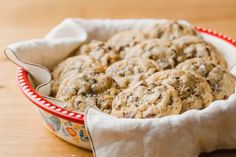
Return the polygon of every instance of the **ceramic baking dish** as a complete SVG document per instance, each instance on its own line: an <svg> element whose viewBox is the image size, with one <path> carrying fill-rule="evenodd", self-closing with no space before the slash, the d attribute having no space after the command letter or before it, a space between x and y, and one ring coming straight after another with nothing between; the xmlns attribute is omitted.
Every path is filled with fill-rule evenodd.
<svg viewBox="0 0 236 157"><path fill-rule="evenodd" d="M67 110L56 105L48 101L37 93L34 89L31 83L32 82L31 77L24 68L19 68L17 72L17 77L19 86L21 90L28 99L34 104L35 104L38 109L42 119L46 127L53 133L59 137L72 144L86 149L91 149L89 139L85 129L84 123L85 115L81 114ZM200 27L194 27L206 40L214 45L218 48L220 47L220 51L226 51L229 49L236 49L236 42L230 38L226 36L211 30Z"/></svg>

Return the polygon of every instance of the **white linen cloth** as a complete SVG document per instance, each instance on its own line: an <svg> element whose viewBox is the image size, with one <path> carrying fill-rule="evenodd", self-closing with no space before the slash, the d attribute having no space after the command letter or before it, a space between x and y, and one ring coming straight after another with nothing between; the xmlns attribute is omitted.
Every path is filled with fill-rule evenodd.
<svg viewBox="0 0 236 157"><path fill-rule="evenodd" d="M85 124L91 140L94 156L99 157L192 157L196 157L201 152L208 152L217 149L227 149L236 148L236 94L234 94L227 100L213 102L210 106L205 109L200 111L194 110L188 111L180 115L166 117L153 119L119 119L112 117L93 108L86 109L86 119ZM5 50L6 56L12 61L20 66L25 68L34 78L38 86L36 90L43 96L61 106L63 103L49 97L51 76L49 72L55 65L67 57L85 41L93 39L106 40L116 32L129 29L133 29L137 30L157 22L163 23L167 20L148 19L104 20L66 19L52 30L44 39L38 39L16 43L8 46ZM204 34L203 35L204 38L216 46L222 52L228 63L228 67L232 67L236 62L236 48L220 39ZM235 74L236 68L232 68L232 73ZM184 20L183 23L187 24Z"/></svg>

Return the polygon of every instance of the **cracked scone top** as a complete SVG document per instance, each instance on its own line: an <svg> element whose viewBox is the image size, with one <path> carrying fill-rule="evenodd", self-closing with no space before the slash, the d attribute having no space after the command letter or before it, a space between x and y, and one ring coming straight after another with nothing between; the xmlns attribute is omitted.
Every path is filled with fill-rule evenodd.
<svg viewBox="0 0 236 157"><path fill-rule="evenodd" d="M143 58L147 58L153 60L160 66L162 70L165 69L169 69L173 68L179 63L183 61L184 61L181 51L178 50L170 41L158 39L151 39L142 42L134 47L127 50L128 54L127 52L126 58L128 59L136 57Z"/></svg>
<svg viewBox="0 0 236 157"><path fill-rule="evenodd" d="M108 45L115 48L116 51L120 52L120 57L123 58L125 57L126 51L127 48L132 47L148 38L147 37L145 33L141 31L135 30L127 30L118 33L111 37L107 42Z"/></svg>
<svg viewBox="0 0 236 157"><path fill-rule="evenodd" d="M183 53L186 59L197 58L203 58L211 61L215 63L216 64L220 65L225 68L227 68L227 65L225 60L221 54L219 52L213 45L198 37L194 36L185 36L181 37L172 41L174 45L176 45Z"/></svg>
<svg viewBox="0 0 236 157"><path fill-rule="evenodd" d="M213 93L215 100L226 99L232 94L234 93L235 87L235 79L233 75L231 74L225 69L220 66L213 63L213 62L198 58L194 58L196 59L191 59L184 62L180 64L175 68L180 69L187 71L188 71L199 74L200 75L207 80L213 92Z"/></svg>
<svg viewBox="0 0 236 157"><path fill-rule="evenodd" d="M89 71L104 72L105 70L101 64L99 62L92 58L88 56L84 55L78 55L80 56L76 56L68 58L56 66L52 72L52 78L53 76L52 85L52 95L55 96L58 90L59 85L65 78L73 76L83 72L83 71L87 70Z"/></svg>
<svg viewBox="0 0 236 157"><path fill-rule="evenodd" d="M144 80L138 83L132 87L125 90L118 94L116 98L115 98L113 102L112 111L111 115L121 118L152 118L170 115L174 115L179 114L182 108L182 102L175 89L172 87L168 85L163 85L156 82L149 82Z"/></svg>
<svg viewBox="0 0 236 157"><path fill-rule="evenodd" d="M119 60L120 60L120 56L119 52L115 51L113 47L110 46L106 43L101 41L95 40L93 40L89 42L89 43L82 46L77 53L77 55L80 54L86 54L94 58L99 61L102 65L107 67Z"/></svg>
<svg viewBox="0 0 236 157"><path fill-rule="evenodd" d="M100 110L104 112L109 113L111 112L112 102L115 96L120 92L120 88L116 82L110 77L100 72L94 72L86 71L75 76L69 77L63 80L59 87L56 97L58 99L66 103L68 109L84 112L87 106L96 105Z"/></svg>
<svg viewBox="0 0 236 157"><path fill-rule="evenodd" d="M133 85L137 83L138 81L143 80L154 73L160 70L160 68L153 60L140 58L133 58L129 59L125 59L117 62L112 65L106 69L106 74L112 77L122 88L126 88Z"/></svg>
<svg viewBox="0 0 236 157"><path fill-rule="evenodd" d="M184 24L178 21L168 21L168 22L157 24L156 24L153 26L146 28L145 32L148 34L149 38L163 38L169 40L175 39L181 37L181 36L190 35L198 35L197 33L191 25Z"/></svg>
<svg viewBox="0 0 236 157"><path fill-rule="evenodd" d="M173 87L174 87L177 92L183 103L182 112L186 111L190 109L201 109L206 107L212 102L214 98L213 99L212 91L209 85L205 79L199 75L195 74L193 74L190 72L181 70L171 69L172 70L167 70L155 73L153 75L146 79L147 82L158 82L162 84L167 84Z"/></svg>

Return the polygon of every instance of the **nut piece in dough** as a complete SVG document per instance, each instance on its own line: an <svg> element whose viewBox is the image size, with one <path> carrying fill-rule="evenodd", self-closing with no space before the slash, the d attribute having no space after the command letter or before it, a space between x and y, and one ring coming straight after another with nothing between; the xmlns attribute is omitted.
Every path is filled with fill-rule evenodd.
<svg viewBox="0 0 236 157"><path fill-rule="evenodd" d="M204 59L199 58L195 58L186 61L180 64L175 68L180 69L201 75L209 84L213 92L213 93L215 100L226 99L232 94L234 93L235 87L235 77L225 69L220 66L213 63L214 62L204 60Z"/></svg>

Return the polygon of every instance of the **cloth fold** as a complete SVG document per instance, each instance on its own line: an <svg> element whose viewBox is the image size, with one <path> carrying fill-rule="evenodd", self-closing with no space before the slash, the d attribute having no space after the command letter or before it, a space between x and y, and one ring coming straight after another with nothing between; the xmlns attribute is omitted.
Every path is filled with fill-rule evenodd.
<svg viewBox="0 0 236 157"><path fill-rule="evenodd" d="M85 124L91 140L95 157L118 157L122 156L137 157L196 157L201 152L208 152L217 149L225 149L236 148L236 128L235 124L236 104L236 94L234 94L227 100L213 102L210 106L205 109L200 111L194 110L188 111L180 115L166 117L153 119L119 119L112 117L93 108L89 108L85 114L86 117ZM63 102L58 101L53 98L49 97L51 86L50 82L51 78L50 72L56 64L63 60L67 57L83 43L89 40L94 39L105 41L115 33L127 29L139 30L149 25L156 23L163 23L167 20L153 19L118 19L120 20L98 19L89 20L83 19L66 19L48 33L44 39L38 39L16 43L8 46L5 50L5 54L10 60L28 71L36 82L35 87L39 94L56 104L60 106L66 106ZM226 59L229 67L232 67L231 72L236 75L236 67L232 66L236 64L236 47L223 40L207 34L201 33L204 39L211 43L218 48ZM187 24L184 20L180 22Z"/></svg>
<svg viewBox="0 0 236 157"><path fill-rule="evenodd" d="M93 143L94 156L99 157L116 157L120 156L139 157L197 157L200 152L209 152L216 149L227 149L236 148L236 127L235 123L236 119L235 115L236 109L236 93L227 100L214 102L207 108L203 110L190 110L180 115L163 117L164 118L146 119L118 119L97 110L93 108L89 108L86 112L86 126Z"/></svg>

